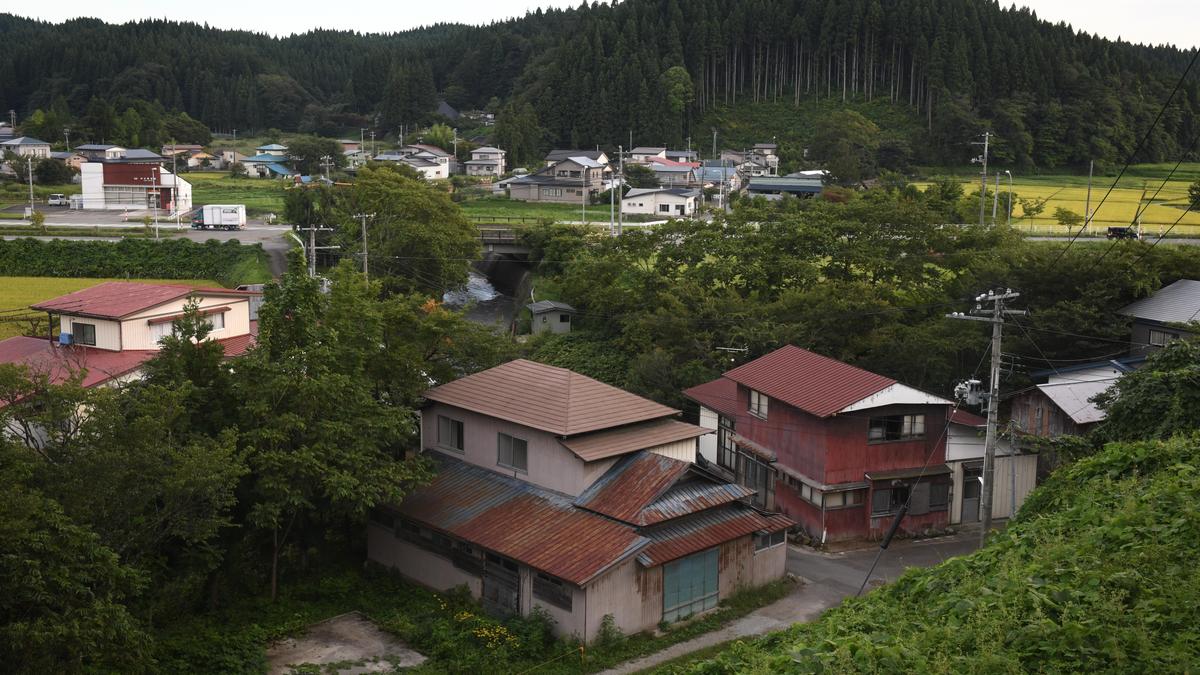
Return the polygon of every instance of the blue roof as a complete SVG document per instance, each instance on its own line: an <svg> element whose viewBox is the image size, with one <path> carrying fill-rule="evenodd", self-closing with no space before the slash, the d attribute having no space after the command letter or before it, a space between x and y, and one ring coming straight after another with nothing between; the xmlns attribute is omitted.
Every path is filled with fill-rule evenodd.
<svg viewBox="0 0 1200 675"><path fill-rule="evenodd" d="M288 150L287 146L279 144L267 144L269 145L258 146L255 150Z"/></svg>
<svg viewBox="0 0 1200 675"><path fill-rule="evenodd" d="M265 165L268 170L274 173L285 176L291 175L292 173L289 169L282 165L277 163L270 163Z"/></svg>

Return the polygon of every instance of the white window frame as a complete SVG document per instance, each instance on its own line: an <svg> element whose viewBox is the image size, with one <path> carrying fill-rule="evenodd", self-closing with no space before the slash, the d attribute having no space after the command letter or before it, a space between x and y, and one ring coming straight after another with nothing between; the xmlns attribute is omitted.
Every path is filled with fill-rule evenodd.
<svg viewBox="0 0 1200 675"><path fill-rule="evenodd" d="M749 389L749 405L748 412L752 415L765 421L768 417L768 409L769 397L757 390Z"/></svg>
<svg viewBox="0 0 1200 675"><path fill-rule="evenodd" d="M1149 329L1148 336L1148 341L1151 346L1164 347L1173 340L1178 339L1178 335L1170 332L1154 329Z"/></svg>

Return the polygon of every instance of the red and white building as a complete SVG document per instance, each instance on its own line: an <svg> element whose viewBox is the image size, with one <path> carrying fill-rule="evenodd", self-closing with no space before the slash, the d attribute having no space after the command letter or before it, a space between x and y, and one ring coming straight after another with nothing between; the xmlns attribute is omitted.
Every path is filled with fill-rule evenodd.
<svg viewBox="0 0 1200 675"><path fill-rule="evenodd" d="M164 213L185 212L192 209L192 189L191 184L161 166L162 158L148 152L144 158L138 155L111 162L89 162L81 165L81 197L72 201L78 208L101 210L156 210Z"/></svg>
<svg viewBox="0 0 1200 675"><path fill-rule="evenodd" d="M218 341L224 348L226 357L240 356L256 343L258 314L251 304L261 293L218 288L195 288L183 285L107 282L31 306L31 310L47 312L51 329L45 337L19 336L0 341L0 362L25 365L56 383L63 382L76 373L83 372L83 387L106 386L140 378L142 365L158 352L161 338L173 332L173 322L182 317L186 304L193 299L211 326L210 339ZM57 335L52 331L56 321L59 327Z"/></svg>

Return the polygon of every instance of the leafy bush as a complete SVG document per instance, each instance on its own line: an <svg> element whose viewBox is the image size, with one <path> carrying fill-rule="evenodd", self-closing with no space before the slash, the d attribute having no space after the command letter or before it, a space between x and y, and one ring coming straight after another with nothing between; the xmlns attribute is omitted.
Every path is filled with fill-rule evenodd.
<svg viewBox="0 0 1200 675"><path fill-rule="evenodd" d="M27 276L126 278L209 278L229 286L245 283L256 283L268 280L265 254L260 244L242 245L237 240L197 242L181 239L159 241L127 239L118 242L55 240L48 241L26 238L8 241L0 240L0 275Z"/></svg>
<svg viewBox="0 0 1200 675"><path fill-rule="evenodd" d="M924 673L1117 672L1186 672L1200 661L1200 569L1195 564L1200 525L1196 503L1200 503L1200 435L1169 440L1108 445L1101 453L1060 470L1032 494L1013 523L976 554L953 559L933 569L909 571L893 584L828 612L816 623L797 626L689 668L687 672L920 672Z"/></svg>

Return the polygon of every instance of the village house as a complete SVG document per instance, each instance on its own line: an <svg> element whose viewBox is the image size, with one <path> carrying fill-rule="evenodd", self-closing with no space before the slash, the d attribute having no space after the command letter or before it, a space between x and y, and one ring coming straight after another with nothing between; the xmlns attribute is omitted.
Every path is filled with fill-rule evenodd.
<svg viewBox="0 0 1200 675"><path fill-rule="evenodd" d="M36 159L42 159L50 157L51 148L49 143L30 137L23 136L0 142L0 156L7 152L11 152L22 158L29 157Z"/></svg>
<svg viewBox="0 0 1200 675"><path fill-rule="evenodd" d="M708 611L737 591L776 580L785 574L787 518L746 504L754 490L726 482L695 463L698 438L709 431L677 420L677 411L564 369L520 359L431 389L421 416L421 449L439 466L433 482L408 494L400 504L375 511L368 526L368 557L436 590L465 586L492 612L525 615L538 608L550 614L557 634L595 639L607 615L622 632L633 633Z"/></svg>
<svg viewBox="0 0 1200 675"><path fill-rule="evenodd" d="M796 520L809 536L819 542L881 537L901 505L909 501L910 509L900 526L903 532L914 533L941 530L950 524L951 468L946 463L946 436L940 432L946 425L952 403L937 396L911 388L892 379L789 345L725 373L721 378L684 391L685 395L700 405L700 425L717 430L716 442L701 448L705 465L756 491L754 502L761 508L780 511Z"/></svg>
<svg viewBox="0 0 1200 675"><path fill-rule="evenodd" d="M287 146L280 144L274 143L260 146L256 148L257 155L250 157L243 157L240 161L246 174L262 178L271 178L290 177L296 173L289 167L290 159L287 154Z"/></svg>
<svg viewBox="0 0 1200 675"><path fill-rule="evenodd" d="M74 208L102 210L158 210L166 212L185 211L192 209L192 185L160 165L162 157L147 151L128 150L120 157L97 162L90 161L81 165L81 194L71 200Z"/></svg>
<svg viewBox="0 0 1200 675"><path fill-rule="evenodd" d="M573 157L584 157L599 163L607 168L611 163L607 155L602 151L598 150L579 150L557 149L549 152L544 159L546 167L550 167L560 161Z"/></svg>
<svg viewBox="0 0 1200 675"><path fill-rule="evenodd" d="M698 171L700 163L679 162L658 158L652 158L645 165L652 170L661 187L694 187L699 185Z"/></svg>
<svg viewBox="0 0 1200 675"><path fill-rule="evenodd" d="M761 196L770 201L782 199L786 194L799 198L808 198L820 194L824 189L823 180L817 177L777 176L771 177L764 176L760 177L751 177L748 182L747 192L748 196Z"/></svg>
<svg viewBox="0 0 1200 675"><path fill-rule="evenodd" d="M74 151L84 155L87 161L94 162L99 162L107 160L114 160L122 158L128 150L123 147L111 144L92 144L90 143L77 146Z"/></svg>
<svg viewBox="0 0 1200 675"><path fill-rule="evenodd" d="M1131 354L1147 355L1161 348L1171 341L1195 335L1194 331L1187 325L1200 320L1200 280L1180 279L1148 296L1124 307L1117 314L1132 318L1131 343Z"/></svg>
<svg viewBox="0 0 1200 675"><path fill-rule="evenodd" d="M63 152L51 151L51 158L61 161L67 166L79 172L81 164L88 162L86 157L80 153L76 152Z"/></svg>
<svg viewBox="0 0 1200 675"><path fill-rule="evenodd" d="M743 150L721 150L720 159L736 166L745 177L778 176L779 159L777 152L777 145L770 143L754 144L753 149Z"/></svg>
<svg viewBox="0 0 1200 675"><path fill-rule="evenodd" d="M701 193L698 189L676 188L633 188L628 191L621 201L621 212L628 215L641 214L670 218L686 218L694 215L699 204Z"/></svg>
<svg viewBox="0 0 1200 675"><path fill-rule="evenodd" d="M1137 354L1117 359L1077 364L1033 372L1029 375L1038 384L1015 395L1010 402L1009 415L1013 431L1020 437L1054 438L1063 435L1077 435L1085 433L1105 418L1105 414L1090 400L1114 385L1121 376L1134 370L1146 360L1144 355Z"/></svg>
<svg viewBox="0 0 1200 675"><path fill-rule="evenodd" d="M579 204L585 201L590 201L593 196L604 190L611 177L611 170L606 164L585 156L573 156L555 162L549 166L531 174L513 179L507 183L510 198L515 200L530 201L538 201Z"/></svg>
<svg viewBox="0 0 1200 675"><path fill-rule="evenodd" d="M946 464L951 470L950 507L949 522L953 525L978 522L980 518L980 502L987 419L966 411L956 409L951 411L947 429ZM992 508L993 518L1011 518L1037 484L1039 454L1023 451L1009 437L998 436L994 464L994 482Z"/></svg>
<svg viewBox="0 0 1200 675"><path fill-rule="evenodd" d="M498 148L487 146L471 150L471 159L465 163L467 176L501 176L506 170L505 158L506 152Z"/></svg>
<svg viewBox="0 0 1200 675"><path fill-rule="evenodd" d="M647 163L656 158L661 159L667 159L667 148L663 147L652 147L638 146L629 151L629 161L636 163Z"/></svg>
<svg viewBox="0 0 1200 675"><path fill-rule="evenodd" d="M252 304L261 294L253 292L216 288L195 288L183 285L124 282L108 282L33 305L29 309L47 313L50 328L58 321L59 332L40 337L19 336L0 341L0 363L22 364L47 375L52 382L63 382L75 372L87 370L82 383L85 387L110 385L139 378L142 365L158 352L160 340L174 331L173 322L182 317L187 302L196 301L199 313L211 324L210 338L221 343L228 358L243 354L254 344L257 333L257 314Z"/></svg>

